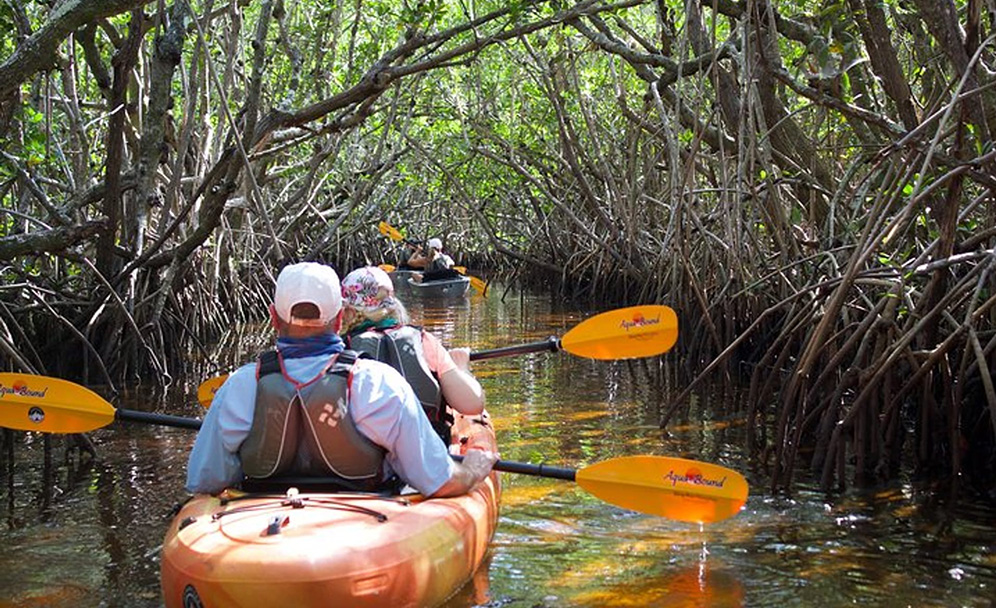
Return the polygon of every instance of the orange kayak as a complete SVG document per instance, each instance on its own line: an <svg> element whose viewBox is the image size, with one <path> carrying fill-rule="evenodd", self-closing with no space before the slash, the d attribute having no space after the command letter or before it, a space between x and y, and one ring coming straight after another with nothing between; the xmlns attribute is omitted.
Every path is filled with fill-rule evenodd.
<svg viewBox="0 0 996 608"><path fill-rule="evenodd" d="M198 495L184 505L170 525L163 544L161 582L166 607L200 607L209 608L287 606L413 607L434 606L445 601L470 579L484 558L497 523L500 488L498 474L494 472L470 493L460 497L426 500L418 495L387 497L357 494L239 495L224 502L216 496ZM487 415L471 417L458 416L453 429L453 453L465 453L470 447L497 450L494 431Z"/></svg>

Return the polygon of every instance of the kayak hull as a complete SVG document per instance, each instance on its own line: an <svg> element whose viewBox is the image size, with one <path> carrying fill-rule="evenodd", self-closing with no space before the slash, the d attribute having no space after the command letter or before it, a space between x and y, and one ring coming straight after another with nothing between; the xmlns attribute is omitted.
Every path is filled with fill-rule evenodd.
<svg viewBox="0 0 996 608"><path fill-rule="evenodd" d="M388 274L392 281L392 283L396 293L404 294L408 294L410 290L408 280L414 276L417 271L396 269Z"/></svg>
<svg viewBox="0 0 996 608"><path fill-rule="evenodd" d="M418 282L413 279L408 279L408 284L410 293L421 297L432 298L457 298L466 296L470 285L470 281L469 277L463 276L454 278L428 282Z"/></svg>
<svg viewBox="0 0 996 608"><path fill-rule="evenodd" d="M249 495L223 504L218 497L199 495L186 503L171 523L163 546L161 582L166 607L202 606L206 608L290 606L422 607L440 605L472 577L485 556L497 522L501 484L495 471L466 496L426 500L418 495L391 497L351 494L298 494L296 502L280 496ZM458 415L454 430L454 452L464 453L469 448L497 449L492 426L485 415L469 418Z"/></svg>

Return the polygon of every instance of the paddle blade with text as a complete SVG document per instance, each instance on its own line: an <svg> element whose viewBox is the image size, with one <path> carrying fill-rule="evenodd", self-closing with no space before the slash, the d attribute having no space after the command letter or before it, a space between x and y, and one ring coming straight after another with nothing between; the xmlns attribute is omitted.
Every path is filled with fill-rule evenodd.
<svg viewBox="0 0 996 608"><path fill-rule="evenodd" d="M616 505L636 511L693 523L712 523L728 518L738 513L745 503L748 495L748 484L742 475L730 469L714 464L677 458L657 456L628 456L597 463L578 471L576 481L581 487L593 495Z"/></svg>
<svg viewBox="0 0 996 608"><path fill-rule="evenodd" d="M645 357L665 352L675 344L678 336L678 319L673 309L660 305L647 305L618 309L597 315L579 324L562 337L561 346L564 350L581 356L603 360Z"/></svg>
<svg viewBox="0 0 996 608"><path fill-rule="evenodd" d="M105 426L114 420L115 410L113 406L91 390L71 382L51 377L12 373L0 373L0 427L29 431L37 431L53 433L77 433L90 431ZM57 410L57 415L48 415L52 410Z"/></svg>

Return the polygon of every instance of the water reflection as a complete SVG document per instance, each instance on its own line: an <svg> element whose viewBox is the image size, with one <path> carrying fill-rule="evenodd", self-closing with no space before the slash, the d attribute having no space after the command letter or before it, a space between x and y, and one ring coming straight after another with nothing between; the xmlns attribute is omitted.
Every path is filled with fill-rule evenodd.
<svg viewBox="0 0 996 608"><path fill-rule="evenodd" d="M732 570L721 565L713 564L709 559L703 559L698 563L685 566L660 568L651 560L631 564L629 575L616 576L618 583L577 594L572 598L577 605L613 607L664 606L675 608L739 608L744 606L744 589L738 578Z"/></svg>
<svg viewBox="0 0 996 608"><path fill-rule="evenodd" d="M504 473L501 518L487 564L446 608L488 607L705 606L835 606L854 603L881 606L989 606L996 581L994 511L978 506L947 507L928 489L907 484L831 499L805 486L791 498L765 496L765 478L752 476L743 453L745 422L734 407L737 393L727 386L707 387L682 406L665 435L657 426L661 405L680 388L669 369L682 355L676 349L661 361L595 362L564 354L539 353L475 363L474 370L484 385L505 459L578 467L624 454L663 454L713 462L742 471L751 483L751 496L742 514L705 528L637 514L604 503L567 482ZM92 434L99 458L92 459L58 436L46 453L43 436L6 433L0 451L0 608L28 606L96 606L159 607L158 554L171 508L182 499L186 457L194 437L189 431L146 425L116 425ZM487 299L473 295L457 306L434 306L431 301L409 302L414 319L452 345L465 345L477 350L536 341L563 334L589 315L558 309L563 305L549 298L513 293L503 301L495 288ZM119 406L200 415L193 394L203 377L188 379L161 398L139 389L113 399ZM230 361L240 362L261 346L256 330L233 334Z"/></svg>

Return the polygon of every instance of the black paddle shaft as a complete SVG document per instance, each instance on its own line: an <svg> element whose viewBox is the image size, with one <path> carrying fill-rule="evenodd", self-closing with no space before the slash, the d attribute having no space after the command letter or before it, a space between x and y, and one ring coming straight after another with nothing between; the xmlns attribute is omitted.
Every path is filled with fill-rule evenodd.
<svg viewBox="0 0 996 608"><path fill-rule="evenodd" d="M474 352L470 353L470 361L482 360L500 357L546 351L557 352L561 350L560 338L552 336L547 339L542 341L531 343L486 350Z"/></svg>
<svg viewBox="0 0 996 608"><path fill-rule="evenodd" d="M516 473L534 476L560 479L570 481L576 481L577 470L575 469L512 461L498 460L492 468L495 470L512 473ZM451 454L451 458L458 462L462 462L464 456L454 455Z"/></svg>
<svg viewBox="0 0 996 608"><path fill-rule="evenodd" d="M201 428L201 420L197 419L170 415L160 414L135 410L117 409L115 412L115 419L125 421L155 424L180 428L194 429L195 430Z"/></svg>

